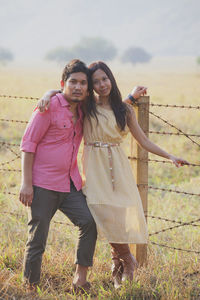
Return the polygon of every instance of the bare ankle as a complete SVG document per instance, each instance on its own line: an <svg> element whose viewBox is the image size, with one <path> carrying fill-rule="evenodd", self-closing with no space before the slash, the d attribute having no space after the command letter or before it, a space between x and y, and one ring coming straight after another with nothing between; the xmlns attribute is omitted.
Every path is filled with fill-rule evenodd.
<svg viewBox="0 0 200 300"><path fill-rule="evenodd" d="M87 282L86 278L87 280L87 275L88 267L80 265L77 265L73 281L73 285L74 284L78 286L79 285L83 285Z"/></svg>

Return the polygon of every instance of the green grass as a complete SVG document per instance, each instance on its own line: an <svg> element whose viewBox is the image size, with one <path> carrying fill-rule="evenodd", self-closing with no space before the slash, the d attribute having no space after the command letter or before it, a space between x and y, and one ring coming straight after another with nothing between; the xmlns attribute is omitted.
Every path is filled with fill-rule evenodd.
<svg viewBox="0 0 200 300"><path fill-rule="evenodd" d="M58 211L51 224L47 247L43 259L41 283L35 294L28 292L22 280L22 271L23 255L27 232L27 210L20 203L17 196L7 194L9 192L18 194L20 183L20 173L16 172L0 172L0 209L1 213L0 226L0 299L82 299L70 292L71 283L75 267L73 263L74 257L74 250L77 238L77 230L71 225L54 223L54 221L71 223ZM93 268L89 272L89 280L92 284L91 294L81 298L84 299L196 299L200 299L200 270L198 254L179 251L153 245L149 241L148 248L148 263L136 271L133 284L125 283L120 290L115 291L111 280L111 263L109 246L105 241L99 240L97 244ZM152 102L198 105L200 92L199 77L194 74L146 74L129 74L128 79L122 78L126 71L120 70L121 75L117 77L122 92L125 96L135 83L143 83L151 88L150 92ZM178 221L187 222L199 218L200 197L153 190L149 190L148 214ZM40 96L47 89L59 87L56 81L59 75L55 72L51 73L44 72L39 76L35 71L5 70L0 71L0 78L3 87L1 91L2 94ZM178 169L169 164L149 163L149 184L153 186L179 190L199 194L200 168L188 166ZM200 251L199 246L200 242L199 227L185 226L150 237L150 241L180 248ZM151 134L150 138L169 152L186 158L189 162L199 164L199 148L184 137L155 135ZM187 133L199 134L199 127L200 111L175 109L151 108L155 113L159 114ZM9 119L28 120L36 101L0 99L1 103L0 118ZM25 127L24 124L0 122L0 139L13 143L19 143ZM148 218L149 234L174 225L174 223ZM150 129L164 131L175 131L156 118L150 117ZM0 163L14 159L16 155L4 146L0 147ZM11 163L0 167L7 169L20 169L20 158ZM125 144L125 150L129 155L129 137ZM15 152L19 154L19 147L11 147ZM150 154L150 158L158 158ZM198 143L200 138L194 138ZM8 85L12 81L12 86Z"/></svg>

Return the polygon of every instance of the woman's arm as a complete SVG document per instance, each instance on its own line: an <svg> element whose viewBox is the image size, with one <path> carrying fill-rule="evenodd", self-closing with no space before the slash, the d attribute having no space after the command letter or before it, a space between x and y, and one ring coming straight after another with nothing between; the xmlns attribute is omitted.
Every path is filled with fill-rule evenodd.
<svg viewBox="0 0 200 300"><path fill-rule="evenodd" d="M129 104L133 104L132 105L137 102L138 99L142 96L146 95L147 91L147 87L141 86L137 86L135 87L134 87L130 94L127 96L128 97L123 100L123 101ZM133 97L132 100L129 98L132 98L128 96L132 96Z"/></svg>
<svg viewBox="0 0 200 300"><path fill-rule="evenodd" d="M40 111L41 112L45 112L43 111L48 110L50 103L51 96L52 97L56 95L56 94L62 92L59 90L49 90L51 91L47 91L38 102L37 105L37 106Z"/></svg>
<svg viewBox="0 0 200 300"><path fill-rule="evenodd" d="M139 125L137 121L136 116L134 111L130 105L127 105L128 109L127 118L127 124L129 128L131 133L141 147L143 148L147 151L157 155L171 160L176 166L177 167L184 165L188 165L189 164L187 161L180 158L178 158L168 153L149 140L144 133Z"/></svg>

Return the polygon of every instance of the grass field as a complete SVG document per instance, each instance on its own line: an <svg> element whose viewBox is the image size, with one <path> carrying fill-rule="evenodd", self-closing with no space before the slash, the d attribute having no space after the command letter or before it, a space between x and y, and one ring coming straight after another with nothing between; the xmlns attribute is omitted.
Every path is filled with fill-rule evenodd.
<svg viewBox="0 0 200 300"><path fill-rule="evenodd" d="M61 213L57 213L51 224L47 247L43 259L41 284L35 294L28 292L22 282L22 266L24 247L27 234L27 210L20 203L17 196L8 193L18 194L20 183L20 172L10 172L9 169L20 169L20 159L16 157L20 152L18 146L7 147L6 145L0 145L0 217L0 299L80 299L70 293L70 289L74 268L73 259L77 235L77 231ZM111 262L109 245L104 241L99 240L96 248L94 266L89 273L89 280L92 284L91 294L82 298L85 299L200 299L200 266L199 262L200 254L168 249L148 243L148 264L138 269L132 284L125 283L120 290L115 291L111 281ZM165 72L147 71L140 69L133 70L113 66L113 70L123 95L125 97L134 85L141 84L149 87L150 100L154 103L192 105L199 105L200 95L200 75L196 72L183 72L176 70L176 74L169 70ZM53 70L19 69L10 67L0 69L0 94L39 97L47 90L53 88L59 88L60 68ZM161 191L149 190L149 215L161 217L183 222L189 222L199 218L200 202L199 196L191 196ZM200 167L186 166L178 169L169 164L149 163L149 184L158 187L183 191L200 194ZM195 226L185 226L151 236L148 240L161 244L196 251L200 251L199 221ZM193 144L184 136L150 134L150 138L169 152L182 157L195 164L199 164L199 146ZM200 110L191 109L159 108L151 107L152 111L158 114L188 134L200 134L199 128ZM36 104L35 100L25 100L0 98L1 106L0 119L28 120ZM26 124L6 122L0 121L0 141L19 144ZM149 234L177 224L170 222L149 218L148 222ZM174 132L176 131L152 116L150 120L150 130ZM126 142L126 151L129 155L129 138ZM200 143L199 137L192 137L196 142ZM149 157L158 159L153 154ZM5 164L3 163L16 159L12 162ZM55 221L61 222L66 224L55 223Z"/></svg>

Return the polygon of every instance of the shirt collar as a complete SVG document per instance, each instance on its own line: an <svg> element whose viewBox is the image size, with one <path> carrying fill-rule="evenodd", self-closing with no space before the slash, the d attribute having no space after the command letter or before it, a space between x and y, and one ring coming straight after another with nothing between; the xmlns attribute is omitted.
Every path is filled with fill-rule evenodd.
<svg viewBox="0 0 200 300"><path fill-rule="evenodd" d="M62 93L59 93L55 95L58 97L58 98L61 105L62 106L68 106L69 108L70 105L66 99L63 95Z"/></svg>
<svg viewBox="0 0 200 300"><path fill-rule="evenodd" d="M59 93L55 95L58 97L58 98L61 105L61 106L65 106L70 107L70 105L66 99L63 95L62 93ZM83 118L82 103L83 102L79 103L77 107L78 107L78 112L80 120L81 119Z"/></svg>

